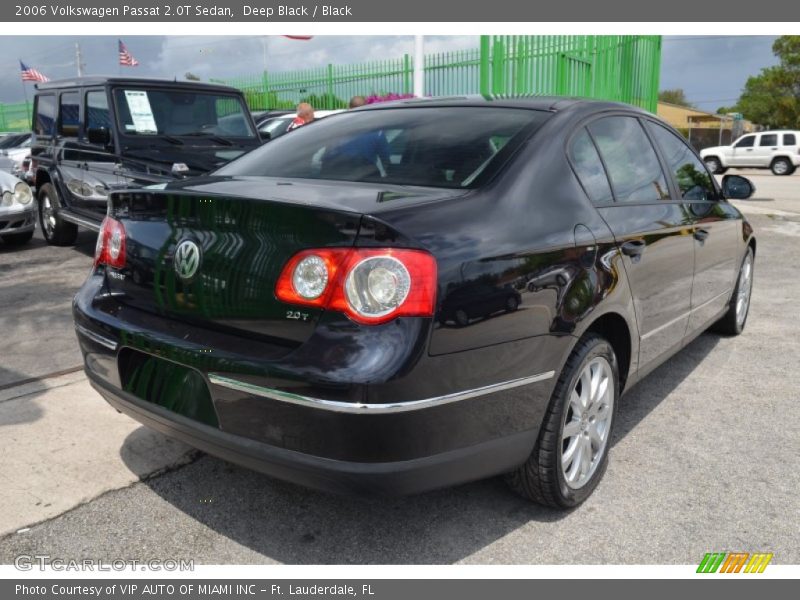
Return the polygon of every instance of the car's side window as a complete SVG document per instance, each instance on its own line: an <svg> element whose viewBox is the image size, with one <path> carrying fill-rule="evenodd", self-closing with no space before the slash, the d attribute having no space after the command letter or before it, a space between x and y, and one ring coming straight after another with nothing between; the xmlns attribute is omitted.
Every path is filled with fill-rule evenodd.
<svg viewBox="0 0 800 600"><path fill-rule="evenodd" d="M78 92L65 92L60 95L59 110L59 133L64 136L71 137L77 137L79 128L79 96Z"/></svg>
<svg viewBox="0 0 800 600"><path fill-rule="evenodd" d="M569 155L580 183L592 202L597 205L607 204L613 202L613 194L603 165L597 150L587 130L583 127L572 139L569 150Z"/></svg>
<svg viewBox="0 0 800 600"><path fill-rule="evenodd" d="M669 190L656 153L637 118L625 116L614 116L600 119L591 123L588 128L604 161L617 202L628 203L639 203L654 202L669 199Z"/></svg>
<svg viewBox="0 0 800 600"><path fill-rule="evenodd" d="M766 146L778 146L778 138L777 134L762 134L760 140L759 145L763 147Z"/></svg>
<svg viewBox="0 0 800 600"><path fill-rule="evenodd" d="M111 123L109 111L108 99L105 90L87 91L86 98L86 129L98 129L102 128L111 129Z"/></svg>
<svg viewBox="0 0 800 600"><path fill-rule="evenodd" d="M740 148L753 147L755 142L755 136L753 135L742 137L735 145L736 148Z"/></svg>
<svg viewBox="0 0 800 600"><path fill-rule="evenodd" d="M37 135L52 136L55 132L56 105L55 96L51 94L43 94L36 97L35 106L34 131Z"/></svg>
<svg viewBox="0 0 800 600"><path fill-rule="evenodd" d="M795 134L783 134L783 145L788 146L793 146L797 144Z"/></svg>
<svg viewBox="0 0 800 600"><path fill-rule="evenodd" d="M693 201L713 201L718 199L717 192L710 175L702 161L698 159L687 143L666 128L652 121L647 121L647 126L661 150L677 184L683 199Z"/></svg>

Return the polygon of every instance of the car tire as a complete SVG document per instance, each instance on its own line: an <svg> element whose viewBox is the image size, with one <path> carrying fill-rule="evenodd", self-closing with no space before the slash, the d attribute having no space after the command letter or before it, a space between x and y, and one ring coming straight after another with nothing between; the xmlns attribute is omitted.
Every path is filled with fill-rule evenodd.
<svg viewBox="0 0 800 600"><path fill-rule="evenodd" d="M584 502L597 486L606 469L610 442L619 398L619 370L615 352L607 340L597 334L588 334L580 340L568 359L555 386L537 441L529 458L521 467L507 476L507 480L512 489L527 499L556 508L572 508ZM596 373L605 386L598 385L597 390L605 393L592 393L591 380ZM585 462L587 445L589 460ZM565 462L565 453L572 453Z"/></svg>
<svg viewBox="0 0 800 600"><path fill-rule="evenodd" d="M466 311L462 309L457 309L454 314L454 320L458 326L463 327L469 325L470 320L468 315Z"/></svg>
<svg viewBox="0 0 800 600"><path fill-rule="evenodd" d="M58 246L66 246L73 245L77 237L78 229L75 224L64 221L59 214L59 204L57 191L51 183L42 184L38 194L39 222L43 236L48 244Z"/></svg>
<svg viewBox="0 0 800 600"><path fill-rule="evenodd" d="M773 160L770 168L773 174L777 176L785 176L790 175L794 172L795 168L793 164L789 160L785 158L777 158Z"/></svg>
<svg viewBox="0 0 800 600"><path fill-rule="evenodd" d="M704 160L707 167L712 174L721 174L725 173L728 169L722 166L722 165L718 158L714 157L709 157Z"/></svg>
<svg viewBox="0 0 800 600"><path fill-rule="evenodd" d="M723 317L713 325L713 330L721 334L734 336L740 334L745 327L749 311L754 269L754 255L752 247L748 247L746 254L742 261L734 290L727 311Z"/></svg>
<svg viewBox="0 0 800 600"><path fill-rule="evenodd" d="M0 237L4 243L10 246L21 246L27 243L32 239L33 235L33 231L27 231L29 232L20 233L6 234Z"/></svg>
<svg viewBox="0 0 800 600"><path fill-rule="evenodd" d="M517 310L519 306L519 300L513 296L509 296L506 301L506 305L505 308L506 312L513 312Z"/></svg>

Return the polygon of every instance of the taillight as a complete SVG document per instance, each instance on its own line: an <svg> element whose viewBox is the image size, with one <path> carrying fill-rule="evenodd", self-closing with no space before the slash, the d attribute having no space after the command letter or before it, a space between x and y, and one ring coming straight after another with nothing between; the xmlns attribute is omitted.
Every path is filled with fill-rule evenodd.
<svg viewBox="0 0 800 600"><path fill-rule="evenodd" d="M95 267L102 264L118 269L125 267L126 261L126 236L123 224L108 216L103 221L98 237L95 252L94 263Z"/></svg>
<svg viewBox="0 0 800 600"><path fill-rule="evenodd" d="M276 297L283 302L339 311L355 321L364 324L380 324L401 316L432 316L434 311L437 274L436 262L432 255L421 250L358 248L328 248L302 251L291 258L284 267L276 285Z"/></svg>

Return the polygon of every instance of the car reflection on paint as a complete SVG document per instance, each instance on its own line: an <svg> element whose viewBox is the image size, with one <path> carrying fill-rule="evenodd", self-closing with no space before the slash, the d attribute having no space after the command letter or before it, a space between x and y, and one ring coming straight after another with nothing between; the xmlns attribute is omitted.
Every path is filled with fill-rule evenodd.
<svg viewBox="0 0 800 600"><path fill-rule="evenodd" d="M517 310L522 302L521 294L509 285L498 285L479 280L460 287L455 291L447 295L443 303L438 317L440 324L454 323L461 327L469 325L473 319L482 318L487 319L491 316L501 312L512 312Z"/></svg>

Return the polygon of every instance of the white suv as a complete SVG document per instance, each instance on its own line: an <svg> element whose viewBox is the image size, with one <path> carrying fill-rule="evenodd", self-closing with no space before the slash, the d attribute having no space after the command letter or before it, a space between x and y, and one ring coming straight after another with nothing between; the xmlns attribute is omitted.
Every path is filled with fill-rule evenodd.
<svg viewBox="0 0 800 600"><path fill-rule="evenodd" d="M729 168L770 168L775 175L791 175L800 164L800 131L768 131L764 132L747 134L737 139L733 145L706 148L700 151L700 155L713 173L722 174Z"/></svg>

